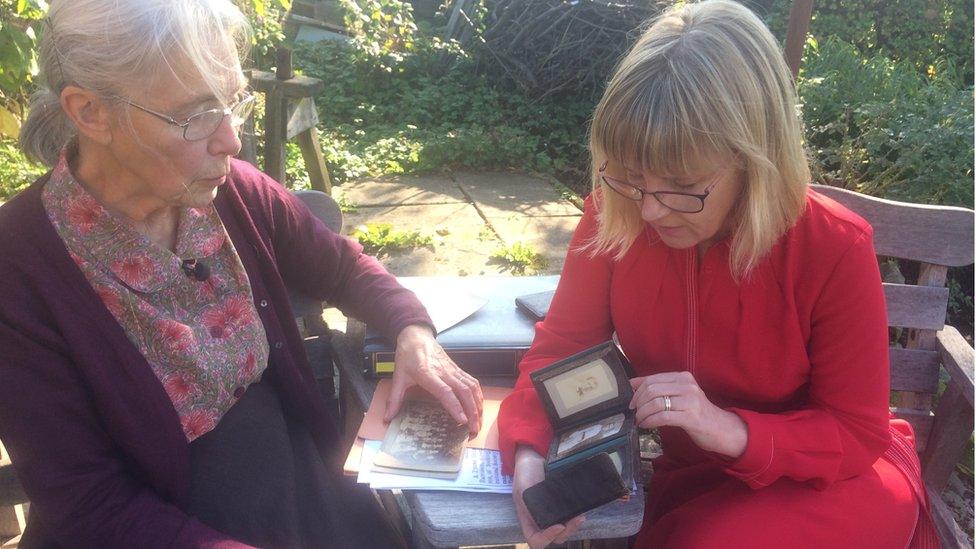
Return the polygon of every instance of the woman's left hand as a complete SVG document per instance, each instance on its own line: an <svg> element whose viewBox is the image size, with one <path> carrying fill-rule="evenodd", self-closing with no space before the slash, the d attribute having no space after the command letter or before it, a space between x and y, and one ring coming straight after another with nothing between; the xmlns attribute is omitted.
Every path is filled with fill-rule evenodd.
<svg viewBox="0 0 976 549"><path fill-rule="evenodd" d="M468 425L472 437L480 432L483 400L480 384L476 379L459 368L449 357L435 338L430 328L422 325L411 325L401 331L397 338L391 392L386 404L385 421L390 422L400 410L407 388L418 385L435 397L441 404L459 423Z"/></svg>
<svg viewBox="0 0 976 549"><path fill-rule="evenodd" d="M635 419L640 428L654 428L662 426L672 426L684 429L696 445L704 450L735 458L739 457L746 448L748 433L746 424L737 414L721 409L710 402L690 372L667 372L629 380L635 392L629 407L635 411Z"/></svg>

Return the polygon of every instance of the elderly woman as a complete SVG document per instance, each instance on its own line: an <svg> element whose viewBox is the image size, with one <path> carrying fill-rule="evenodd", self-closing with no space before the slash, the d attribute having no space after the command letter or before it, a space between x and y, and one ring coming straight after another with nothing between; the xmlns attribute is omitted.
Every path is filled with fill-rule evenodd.
<svg viewBox="0 0 976 549"><path fill-rule="evenodd" d="M228 0L52 0L40 47L40 66L46 86L37 94L22 132L23 150L54 169L0 210L0 350L0 434L32 503L22 547L235 547L386 547L399 543L369 494L344 481L334 466L341 451L332 418L320 400L287 297L286 287L299 288L373 324L396 342L396 371L388 418L396 413L405 388L416 383L433 392L457 420L479 430L482 396L477 382L454 365L434 340L430 321L422 305L356 243L331 232L278 183L233 157L240 151L239 128L253 107L239 60L249 36L242 15Z"/></svg>
<svg viewBox="0 0 976 549"><path fill-rule="evenodd" d="M579 527L582 517L540 532L522 504L521 491L541 480L551 429L527 373L616 335L638 376L631 381L635 394L630 404L640 428L659 428L664 452L655 465L638 547L901 547L933 540L909 427L889 420L887 334L884 298L869 225L853 213L808 188L809 174L790 76L775 39L754 14L736 3L716 1L682 5L660 16L622 60L593 116L590 141L595 183L573 241L552 306L523 362L517 388L503 403L499 419L504 465L515 474L514 499L523 530L532 547L563 541Z"/></svg>

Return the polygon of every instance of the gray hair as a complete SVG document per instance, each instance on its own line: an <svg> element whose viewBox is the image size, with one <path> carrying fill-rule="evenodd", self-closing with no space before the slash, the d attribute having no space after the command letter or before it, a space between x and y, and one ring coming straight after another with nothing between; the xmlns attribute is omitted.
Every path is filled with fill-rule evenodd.
<svg viewBox="0 0 976 549"><path fill-rule="evenodd" d="M241 84L240 58L246 53L250 38L248 23L238 8L229 0L51 0L38 50L41 86L32 97L29 113L20 133L20 147L30 159L52 166L57 162L60 152L77 134L77 129L61 107L60 95L66 86L74 85L90 90L107 99L126 94L130 89L147 89L161 72L169 69L180 78L189 69L193 77L199 77L218 100L228 102Z"/></svg>

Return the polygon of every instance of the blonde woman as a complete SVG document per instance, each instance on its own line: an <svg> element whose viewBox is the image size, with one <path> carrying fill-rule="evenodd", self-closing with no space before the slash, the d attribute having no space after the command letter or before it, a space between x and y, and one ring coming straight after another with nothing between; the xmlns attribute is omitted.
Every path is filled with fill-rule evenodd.
<svg viewBox="0 0 976 549"><path fill-rule="evenodd" d="M684 4L660 16L622 60L593 116L590 139L595 183L574 238L552 306L523 362L515 392L503 402L499 419L504 465L515 474L514 500L523 531L533 548L567 540L580 526L583 517L540 531L526 511L520 493L541 480L551 429L527 373L616 335L639 376L631 380L635 395L630 405L641 428L660 428L664 454L656 462L638 547L827 547L888 548L935 543L918 472L911 431L904 422L889 421L887 323L871 228L863 219L808 188L809 177L791 79L775 39L751 11L730 1Z"/></svg>
<svg viewBox="0 0 976 549"><path fill-rule="evenodd" d="M342 478L335 464L342 453L332 417L321 399L289 304L287 288L299 288L379 327L396 345L395 394L416 383L433 392L457 420L479 430L482 394L476 381L453 364L436 342L424 307L355 242L332 232L282 186L234 156L240 151L239 128L253 105L240 64L248 38L245 19L229 0L52 0L40 47L40 67L46 86L36 95L21 137L25 151L54 169L0 209L0 435L32 505L21 547L390 547L402 544L368 491ZM388 403L388 416L397 413L399 398Z"/></svg>

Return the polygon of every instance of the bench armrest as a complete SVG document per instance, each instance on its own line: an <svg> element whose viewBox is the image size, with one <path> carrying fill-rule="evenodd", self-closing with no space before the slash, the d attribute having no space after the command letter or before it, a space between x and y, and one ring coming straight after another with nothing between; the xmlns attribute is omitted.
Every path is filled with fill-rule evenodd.
<svg viewBox="0 0 976 549"><path fill-rule="evenodd" d="M941 356L943 366L949 374L952 383L956 383L971 407L974 403L974 350L956 328L947 325L941 330L937 332L937 349Z"/></svg>

